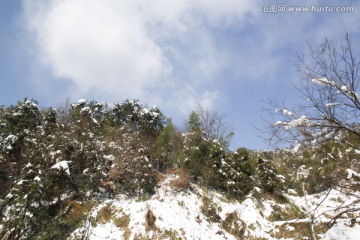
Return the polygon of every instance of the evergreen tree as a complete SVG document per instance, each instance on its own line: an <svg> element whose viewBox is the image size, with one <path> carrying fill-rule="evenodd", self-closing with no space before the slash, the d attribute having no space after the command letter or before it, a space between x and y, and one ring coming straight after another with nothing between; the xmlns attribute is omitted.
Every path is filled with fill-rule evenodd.
<svg viewBox="0 0 360 240"><path fill-rule="evenodd" d="M165 168L170 168L175 165L178 161L178 159L180 152L178 145L182 143L178 141L181 141L177 137L178 133L175 128L170 118L169 118L166 123L163 129L157 138L156 141L157 156L158 160L157 165L157 169L162 170L167 169Z"/></svg>
<svg viewBox="0 0 360 240"><path fill-rule="evenodd" d="M284 188L283 189L283 184L285 180L283 176L278 174L271 161L260 157L258 160L256 171L257 184L260 189L262 190L262 193L267 193L275 195L281 196Z"/></svg>
<svg viewBox="0 0 360 240"><path fill-rule="evenodd" d="M256 160L255 156L250 156L249 151L245 148L241 148L233 153L228 153L228 159L227 168L223 171L227 173L227 180L225 183L229 193L240 198L245 197L254 188L255 184Z"/></svg>
<svg viewBox="0 0 360 240"><path fill-rule="evenodd" d="M192 111L189 117L188 124L188 132L194 133L198 133L201 132L201 128L200 118L198 114L194 111Z"/></svg>

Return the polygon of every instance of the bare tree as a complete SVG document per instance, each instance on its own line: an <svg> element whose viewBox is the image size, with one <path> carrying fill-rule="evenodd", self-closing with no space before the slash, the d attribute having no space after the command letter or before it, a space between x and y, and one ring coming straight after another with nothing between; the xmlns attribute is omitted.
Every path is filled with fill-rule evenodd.
<svg viewBox="0 0 360 240"><path fill-rule="evenodd" d="M60 126L67 127L71 124L71 118L70 114L71 110L71 106L69 98L67 97L64 103L58 104L57 108L55 109L57 110L58 122Z"/></svg>
<svg viewBox="0 0 360 240"><path fill-rule="evenodd" d="M305 144L312 144L321 143L330 138L345 140L344 136L355 136L360 137L360 103L358 93L360 79L359 74L360 65L359 54L355 54L355 49L352 43L350 34L346 34L344 41L338 46L333 42L326 38L319 48L315 49L309 46L309 54L301 53L297 55L297 59L294 63L303 80L297 89L306 103L294 109L289 110L284 104L277 104L270 101L270 106L274 107L276 111L272 119L281 119L271 124L270 129L271 132L270 140L275 141L279 140L282 142L297 142ZM348 140L346 144L351 144Z"/></svg>
<svg viewBox="0 0 360 240"><path fill-rule="evenodd" d="M209 111L200 106L198 106L195 111L199 119L200 127L201 132L202 130L203 137L207 140L214 139L225 145L229 145L228 144L234 134L224 121L223 119L218 113Z"/></svg>

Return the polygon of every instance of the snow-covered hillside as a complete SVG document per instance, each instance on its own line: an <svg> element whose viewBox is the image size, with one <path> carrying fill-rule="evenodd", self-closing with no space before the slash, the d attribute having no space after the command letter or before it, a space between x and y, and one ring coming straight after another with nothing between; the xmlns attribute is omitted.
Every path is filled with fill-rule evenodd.
<svg viewBox="0 0 360 240"><path fill-rule="evenodd" d="M256 239L360 239L356 236L359 229L354 214L359 212L359 198L360 177L359 150L360 139L349 134L342 134L340 139L351 139L351 146L329 140L316 147L303 145L295 151L280 149L270 151L259 151L239 148L234 151L228 150L227 133L219 135L205 127L209 124L200 120L204 112L191 112L186 132L179 131L156 107L150 108L137 101L126 100L111 107L98 102L81 100L71 105L71 111L58 111L52 108L40 110L34 102L26 99L15 106L0 109L0 227L0 240L26 239Z"/></svg>
<svg viewBox="0 0 360 240"><path fill-rule="evenodd" d="M173 183L180 177L175 174L167 174L155 193L150 199L137 199L118 196L113 199L105 199L93 208L86 223L71 235L71 239L78 239L86 235L90 240L111 239L251 239L310 239L310 220L308 212L316 208L313 214L315 221L315 228L319 238L328 240L333 239L359 239L360 233L360 225L350 226L350 218L341 218L329 231L324 223L328 221L329 215L322 214L331 209L340 208L350 203L353 199L345 194L334 190L321 194L303 197L299 197L288 195L288 202L280 204L274 199L265 199L259 200L251 196L240 202L228 199L221 194L192 184L188 189L177 188ZM323 202L320 207L316 209L319 202ZM321 217L317 218L321 213Z"/></svg>

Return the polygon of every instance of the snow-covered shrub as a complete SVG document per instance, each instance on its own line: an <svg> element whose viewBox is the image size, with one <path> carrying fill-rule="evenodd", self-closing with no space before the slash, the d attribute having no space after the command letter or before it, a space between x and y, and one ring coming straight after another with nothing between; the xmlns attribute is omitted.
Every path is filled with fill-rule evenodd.
<svg viewBox="0 0 360 240"><path fill-rule="evenodd" d="M278 196L282 196L284 188L285 177L277 173L277 171L270 160L262 158L259 158L256 170L256 178L257 186L261 189L262 193L267 193Z"/></svg>
<svg viewBox="0 0 360 240"><path fill-rule="evenodd" d="M117 188L120 192L132 195L135 195L139 197L145 194L153 193L155 191L156 183L156 170L154 166L154 160L151 155L154 144L149 138L145 137L138 133L132 133L125 129L118 130L118 134L123 136L113 143L114 153L113 151L114 159L107 176L108 179L114 182Z"/></svg>
<svg viewBox="0 0 360 240"><path fill-rule="evenodd" d="M39 109L35 100L29 100L25 98L22 102L18 102L17 106L11 106L6 110L5 117L5 122L6 126L4 130L8 134L15 134L23 132L25 130L31 131L35 131L35 130L40 123L41 119L40 113Z"/></svg>
<svg viewBox="0 0 360 240"><path fill-rule="evenodd" d="M112 109L112 120L115 125L125 125L133 129L133 130L137 130L147 134L153 135L157 135L162 129L164 124L165 119L163 115L159 109L154 105L151 109L145 105L141 104L138 100L126 100L122 103L116 103Z"/></svg>
<svg viewBox="0 0 360 240"><path fill-rule="evenodd" d="M4 217L2 221L6 232L4 239L26 239L31 238L47 219L47 211L46 211L48 202L44 199L45 195L44 183L42 182L43 176L43 171L37 167L29 164L22 169L21 174L13 187L5 198Z"/></svg>
<svg viewBox="0 0 360 240"><path fill-rule="evenodd" d="M224 182L224 186L229 196L233 196L238 198L242 198L246 196L255 186L255 173L257 161L256 157L251 155L247 149L243 148L238 148L235 152L231 152L227 154L227 158L221 159L220 165L217 167L219 172L225 177Z"/></svg>

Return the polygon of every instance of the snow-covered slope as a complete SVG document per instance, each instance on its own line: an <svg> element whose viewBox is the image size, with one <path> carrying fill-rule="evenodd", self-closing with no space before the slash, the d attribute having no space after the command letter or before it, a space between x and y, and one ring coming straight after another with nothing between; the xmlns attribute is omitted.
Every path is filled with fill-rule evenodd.
<svg viewBox="0 0 360 240"><path fill-rule="evenodd" d="M175 174L169 174L161 183L156 193L149 199L140 200L123 196L118 196L114 199L106 199L94 207L86 223L72 234L71 239L78 239L82 236L87 236L89 240L112 239L238 239L309 239L310 233L310 220L306 211L313 210L322 199L326 193L312 196L302 197L288 196L289 200L285 204L270 198L258 200L250 196L241 202L229 200L217 192L209 191L196 185L192 185L186 189L180 189L171 184L179 177ZM326 217L322 217L315 220L317 233L326 233L318 236L324 239L359 239L360 229L358 225L350 227L347 219L342 219L329 230L321 223L327 221ZM328 196L322 206L315 211L315 217L329 208L346 204L352 200L341 193L333 190Z"/></svg>

